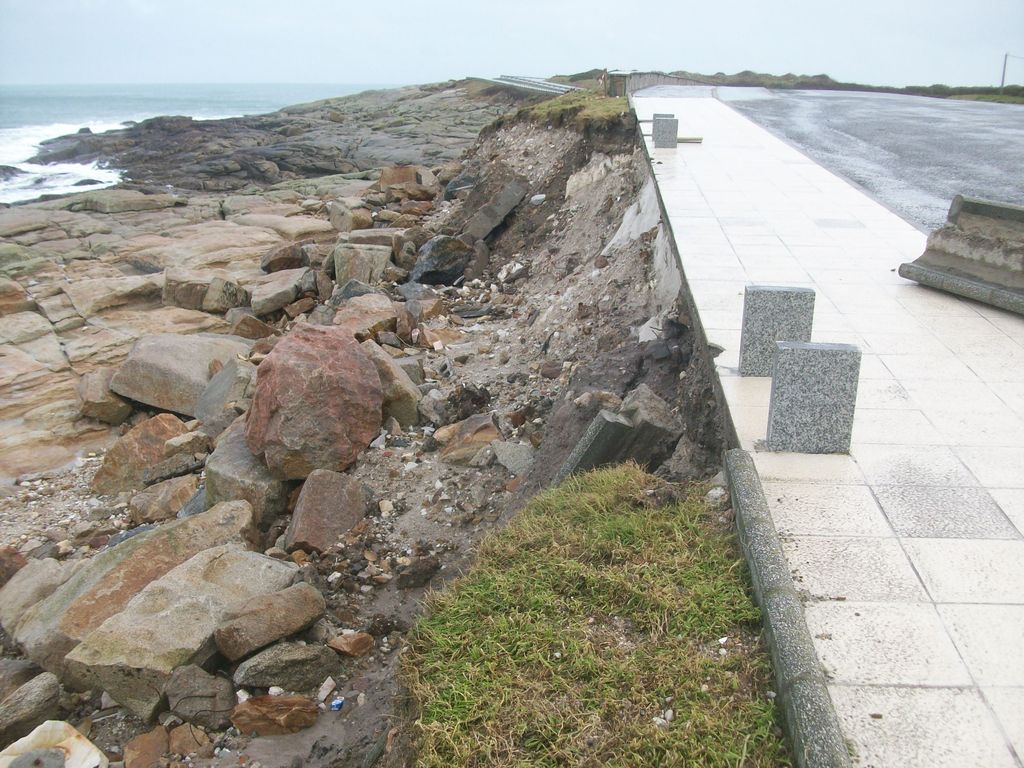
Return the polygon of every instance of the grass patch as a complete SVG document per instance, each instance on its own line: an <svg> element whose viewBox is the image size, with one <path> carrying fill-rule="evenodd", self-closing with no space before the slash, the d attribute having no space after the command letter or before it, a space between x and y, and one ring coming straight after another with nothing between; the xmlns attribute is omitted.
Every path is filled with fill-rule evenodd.
<svg viewBox="0 0 1024 768"><path fill-rule="evenodd" d="M410 634L401 672L417 712L413 738L420 766L702 766L789 766L770 691L770 664L758 641L760 625L734 535L723 532L697 493L682 502L662 503L659 481L631 465L591 472L540 495L501 532L485 539L470 573L429 598L427 612ZM672 708L674 720L664 729L652 720Z"/></svg>
<svg viewBox="0 0 1024 768"><path fill-rule="evenodd" d="M1024 96L1005 95L995 94L982 94L972 93L970 94L960 94L951 96L952 99L1003 103L1016 104L1024 104Z"/></svg>
<svg viewBox="0 0 1024 768"><path fill-rule="evenodd" d="M614 98L590 91L573 91L523 108L517 113L518 117L558 126L574 124L579 128L608 125L620 122L631 112L626 98Z"/></svg>

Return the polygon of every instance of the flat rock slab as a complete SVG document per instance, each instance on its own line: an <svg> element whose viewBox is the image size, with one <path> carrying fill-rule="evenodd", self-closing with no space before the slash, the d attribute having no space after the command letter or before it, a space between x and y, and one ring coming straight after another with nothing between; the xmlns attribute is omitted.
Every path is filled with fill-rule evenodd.
<svg viewBox="0 0 1024 768"><path fill-rule="evenodd" d="M67 209L71 211L86 211L107 214L127 212L153 211L188 204L188 199L177 195L163 194L148 195L137 191L112 189L92 191L69 199Z"/></svg>
<svg viewBox="0 0 1024 768"><path fill-rule="evenodd" d="M229 502L217 506L201 514L171 522L150 532L139 534L112 548L100 552L54 592L27 611L14 629L13 637L25 650L28 656L45 668L59 674L62 669L64 657L91 632L122 610L144 587L206 548L229 543L237 547L248 547L252 530L252 509L246 502Z"/></svg>
<svg viewBox="0 0 1024 768"><path fill-rule="evenodd" d="M163 275L146 275L108 278L97 278L74 281L61 286L77 312L83 317L91 317L105 310L129 304L144 302L160 302L163 289Z"/></svg>
<svg viewBox="0 0 1024 768"><path fill-rule="evenodd" d="M210 364L215 361L222 363L239 355L248 355L251 342L242 338L213 334L178 335L174 334L159 334L140 338L133 346L125 362L111 380L110 389L120 395L164 410L195 417L197 402L210 381Z"/></svg>
<svg viewBox="0 0 1024 768"><path fill-rule="evenodd" d="M203 665L216 651L213 639L215 628L228 616L240 610L255 597L283 590L292 583L298 569L295 565L227 544L201 552L151 583L131 600L120 613L112 616L91 633L67 657L65 664L68 676L78 685L107 691L117 701L144 719L152 718L159 706L164 686L176 668L188 664Z"/></svg>

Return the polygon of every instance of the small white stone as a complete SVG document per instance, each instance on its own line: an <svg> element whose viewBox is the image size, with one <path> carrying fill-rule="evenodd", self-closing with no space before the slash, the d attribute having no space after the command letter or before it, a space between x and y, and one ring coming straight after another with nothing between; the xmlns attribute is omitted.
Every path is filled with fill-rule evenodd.
<svg viewBox="0 0 1024 768"><path fill-rule="evenodd" d="M324 681L320 687L317 694L317 698L320 702L324 702L327 698L336 688L336 683L332 677L328 676Z"/></svg>
<svg viewBox="0 0 1024 768"><path fill-rule="evenodd" d="M271 686L268 690L268 694L271 696L280 696L284 695L285 691L282 687L278 686Z"/></svg>

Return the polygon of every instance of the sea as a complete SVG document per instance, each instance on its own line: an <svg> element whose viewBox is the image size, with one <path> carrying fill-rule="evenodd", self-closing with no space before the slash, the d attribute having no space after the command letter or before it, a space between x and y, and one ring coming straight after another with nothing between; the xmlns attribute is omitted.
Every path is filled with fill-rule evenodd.
<svg viewBox="0 0 1024 768"><path fill-rule="evenodd" d="M34 199L42 195L63 194L101 188L117 183L121 177L120 169L93 164L62 163L43 165L28 162L37 152L41 142L87 128L96 133L124 127L126 123L163 115L186 115L198 119L213 119L267 113L290 105L346 95L377 88L396 87L388 84L120 84L84 85L0 85L0 165L18 170L17 174L0 167L0 203L15 203Z"/></svg>

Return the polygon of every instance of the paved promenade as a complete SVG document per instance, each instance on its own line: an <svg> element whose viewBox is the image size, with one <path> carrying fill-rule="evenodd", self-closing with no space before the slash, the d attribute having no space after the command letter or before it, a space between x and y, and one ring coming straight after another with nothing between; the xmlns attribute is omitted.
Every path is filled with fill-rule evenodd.
<svg viewBox="0 0 1024 768"><path fill-rule="evenodd" d="M805 598L805 616L843 731L853 746L857 766L1010 768L1024 763L1024 318L919 286L896 276L897 265L922 254L926 236L854 187L835 176L708 94L688 99L657 88L633 95L638 117L648 120L654 112L676 114L680 136L703 136L703 143L655 150L647 143L687 280L709 341L724 347L717 369L742 448L752 452L796 585ZM768 453L756 444L766 436L770 378L739 378L737 369L744 286L751 283L808 286L816 291L813 340L857 344L863 353L852 447L849 456Z"/></svg>

